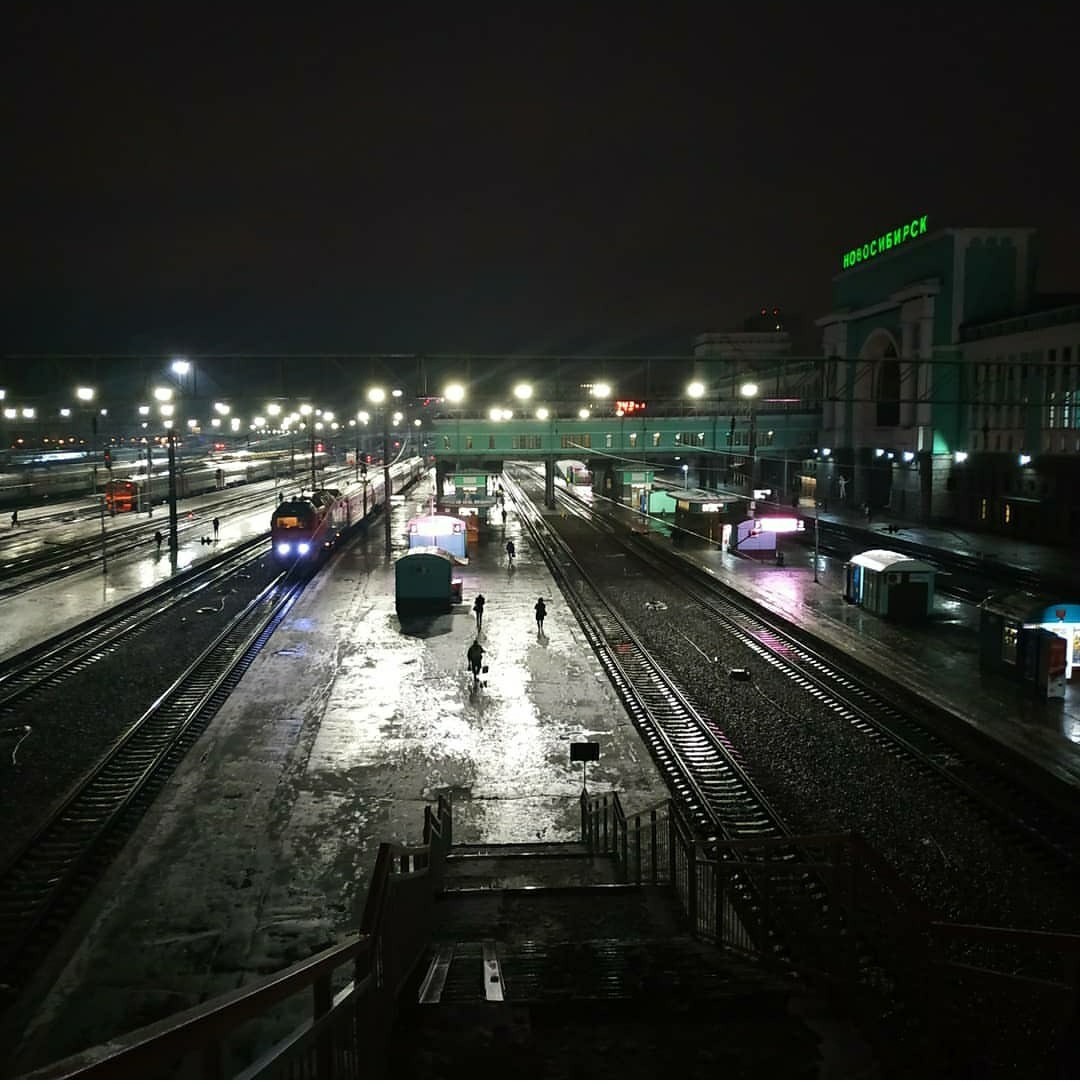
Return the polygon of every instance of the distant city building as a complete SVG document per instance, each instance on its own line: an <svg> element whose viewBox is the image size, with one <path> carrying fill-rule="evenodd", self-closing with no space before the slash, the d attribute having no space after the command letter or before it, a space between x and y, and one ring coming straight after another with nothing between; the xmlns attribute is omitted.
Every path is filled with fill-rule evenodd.
<svg viewBox="0 0 1080 1085"><path fill-rule="evenodd" d="M944 519L1031 536L1073 538L1080 526L1080 297L1040 298L1036 293L1035 231L1030 228L946 228L930 232L924 215L892 229L840 255L840 271L834 278L834 310L817 320L823 344L823 408L817 469L819 496L838 498L841 475L847 503L925 520Z"/></svg>

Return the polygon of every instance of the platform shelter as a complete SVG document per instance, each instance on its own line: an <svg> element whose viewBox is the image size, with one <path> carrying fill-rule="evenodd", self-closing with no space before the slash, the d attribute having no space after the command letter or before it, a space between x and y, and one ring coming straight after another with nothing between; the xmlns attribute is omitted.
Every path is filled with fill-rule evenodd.
<svg viewBox="0 0 1080 1085"><path fill-rule="evenodd" d="M909 620L926 618L933 609L936 568L928 563L896 552L885 550L870 550L853 556L845 565L844 596L846 601L862 606L877 616Z"/></svg>

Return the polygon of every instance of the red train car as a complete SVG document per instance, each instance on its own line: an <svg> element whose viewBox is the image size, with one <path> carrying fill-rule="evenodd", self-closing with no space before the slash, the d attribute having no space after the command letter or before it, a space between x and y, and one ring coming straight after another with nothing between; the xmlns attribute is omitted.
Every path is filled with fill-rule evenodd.
<svg viewBox="0 0 1080 1085"><path fill-rule="evenodd" d="M342 535L378 510L384 504L384 484L381 470L367 481L367 485L355 485L345 492L335 489L320 489L311 494L292 497L279 504L271 517L271 547L275 559L283 564L316 561L336 544ZM402 489L416 481L420 473L420 459L412 459L397 465L391 470L391 489Z"/></svg>

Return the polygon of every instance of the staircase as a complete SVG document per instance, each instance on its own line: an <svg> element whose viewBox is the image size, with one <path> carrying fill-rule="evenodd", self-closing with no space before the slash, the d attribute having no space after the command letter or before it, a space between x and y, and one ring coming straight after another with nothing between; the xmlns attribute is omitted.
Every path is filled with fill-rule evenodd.
<svg viewBox="0 0 1080 1085"><path fill-rule="evenodd" d="M793 1009L806 994L794 980L767 972L690 936L671 890L621 883L614 862L575 843L515 846L457 845L449 850L434 915L430 950L402 994L390 1047L388 1075L396 1078L615 1077L815 1077L822 1074L822 1040Z"/></svg>
<svg viewBox="0 0 1080 1085"><path fill-rule="evenodd" d="M358 933L293 966L34 1072L33 1078L82 1077L557 1078L1045 1077L1080 1066L1078 970L1080 934L998 929L946 922L926 912L888 865L856 836L808 836L757 841L699 841L670 803L626 817L616 794L582 795L582 844L453 845L453 813L447 795L425 810L422 845L381 844Z"/></svg>

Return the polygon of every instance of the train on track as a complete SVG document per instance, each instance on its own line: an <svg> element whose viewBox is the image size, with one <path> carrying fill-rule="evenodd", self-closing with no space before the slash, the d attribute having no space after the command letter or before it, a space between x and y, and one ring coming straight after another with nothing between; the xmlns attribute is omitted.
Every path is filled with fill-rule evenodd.
<svg viewBox="0 0 1080 1085"><path fill-rule="evenodd" d="M271 518L271 547L274 558L281 564L316 561L335 545L347 531L365 521L384 505L386 497L382 469L377 469L367 478L345 490L326 488L288 498L279 504ZM391 493L403 490L419 479L423 472L423 461L419 456L393 464L390 469Z"/></svg>
<svg viewBox="0 0 1080 1085"><path fill-rule="evenodd" d="M183 498L225 489L233 486L276 478L286 465L282 457L231 455L189 464L178 464L176 474L177 498ZM104 495L106 506L111 512L119 513L136 511L161 502L168 498L169 472L155 459L153 472L148 476L145 464L133 464L130 474L112 479L105 484ZM316 470L325 468L326 453L316 453ZM310 460L305 458L305 468Z"/></svg>
<svg viewBox="0 0 1080 1085"><path fill-rule="evenodd" d="M579 460L558 460L555 464L556 475L568 485L585 486L591 486L592 480L592 475L585 463Z"/></svg>

